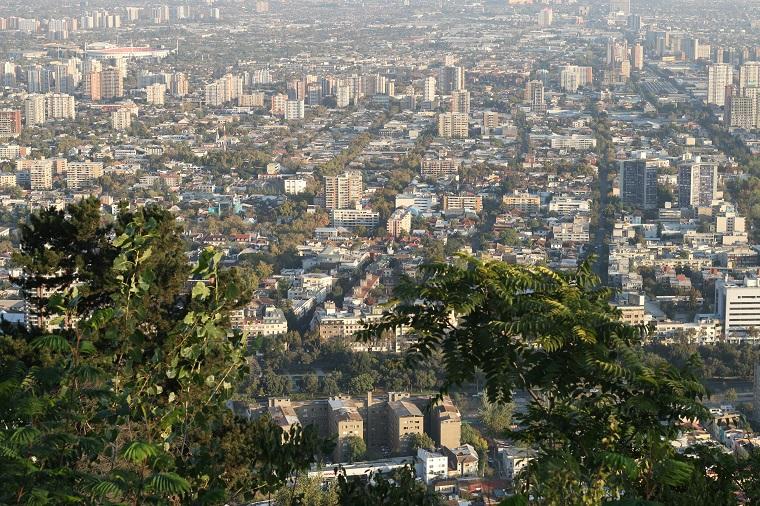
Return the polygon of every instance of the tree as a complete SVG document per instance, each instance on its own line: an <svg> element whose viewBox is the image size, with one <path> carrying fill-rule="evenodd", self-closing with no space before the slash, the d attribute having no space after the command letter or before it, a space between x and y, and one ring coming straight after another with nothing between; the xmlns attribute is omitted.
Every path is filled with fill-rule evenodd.
<svg viewBox="0 0 760 506"><path fill-rule="evenodd" d="M461 440L462 444L469 444L473 446L478 453L479 459L479 473L483 474L487 464L488 456L488 443L477 430L468 423L462 423L461 430Z"/></svg>
<svg viewBox="0 0 760 506"><path fill-rule="evenodd" d="M412 433L410 436L410 446L412 450L416 452L417 449L420 448L431 451L433 451L436 449L436 445L430 436L423 432L418 433Z"/></svg>
<svg viewBox="0 0 760 506"><path fill-rule="evenodd" d="M651 368L636 350L648 329L623 324L617 311L608 304L612 292L600 286L587 261L574 272L562 274L540 266L526 267L464 257L460 264L434 264L423 268L419 283L408 279L397 289L398 304L358 336L368 341L386 331L404 327L415 337L409 353L421 365L439 356L446 373L441 394L474 378L480 370L485 374L485 392L490 402L510 402L514 391L524 391L530 400L526 410L516 415L518 429L510 433L513 438L538 450L522 491L541 498L540 504L575 504L621 498L654 500L666 490L685 484L696 468L678 456L669 441L678 435L680 419L702 419L707 413L700 401L705 392L697 377L697 363L692 358L681 370L663 363Z"/></svg>
<svg viewBox="0 0 760 506"><path fill-rule="evenodd" d="M370 373L362 373L357 376L353 377L349 382L348 387L349 392L355 395L371 392L374 388L374 376Z"/></svg>
<svg viewBox="0 0 760 506"><path fill-rule="evenodd" d="M303 379L303 391L310 395L316 395L319 391L319 378L314 374L307 374Z"/></svg>
<svg viewBox="0 0 760 506"><path fill-rule="evenodd" d="M512 417L514 406L512 403L497 403L489 401L487 397L483 395L482 400L482 407L479 413L485 425L492 434L496 436L501 436L510 428L512 421Z"/></svg>
<svg viewBox="0 0 760 506"><path fill-rule="evenodd" d="M340 500L336 484L329 484L324 489L320 479L316 477L298 476L293 487L282 487L276 494L274 500L274 506L339 506Z"/></svg>
<svg viewBox="0 0 760 506"><path fill-rule="evenodd" d="M441 504L440 496L426 487L423 483L416 480L414 469L408 466L396 471L388 478L380 474L374 474L366 479L356 477L348 478L344 471L338 475L338 486L341 499L341 505L346 506L356 505L373 506L393 505L398 506L437 506Z"/></svg>
<svg viewBox="0 0 760 506"><path fill-rule="evenodd" d="M69 504L219 502L249 498L258 491L273 491L294 473L305 470L319 450L316 430L295 428L287 434L264 418L253 424L235 418L225 404L245 372L243 336L228 331L228 311L239 303L238 287L224 282L220 253L205 249L194 266L188 265L184 253L170 257L177 245L166 244L168 223L149 210L131 214L131 221L114 226L121 233L105 239L89 204L63 216L46 211L34 216L31 223L58 223L60 238L52 229L40 234L50 240L47 247L30 247L41 244L33 227L25 231L25 267L29 279L43 277L56 262L66 268L67 279L47 296L48 322L58 327L53 335L35 327L30 334L20 329L0 335L0 443L1 503ZM178 292L190 275L197 281L185 295ZM99 248L105 253L102 266L90 262ZM80 252L63 242L64 237L79 241ZM87 212L87 219L73 218L79 212ZM69 261L81 267L72 270Z"/></svg>
<svg viewBox="0 0 760 506"><path fill-rule="evenodd" d="M342 440L345 450L344 456L348 458L349 464L359 460L367 453L367 447L363 438L359 436L348 436Z"/></svg>

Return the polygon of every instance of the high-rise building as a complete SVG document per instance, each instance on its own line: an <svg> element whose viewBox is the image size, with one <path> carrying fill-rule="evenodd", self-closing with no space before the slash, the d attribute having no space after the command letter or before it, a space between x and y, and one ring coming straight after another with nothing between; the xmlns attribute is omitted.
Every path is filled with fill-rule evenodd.
<svg viewBox="0 0 760 506"><path fill-rule="evenodd" d="M127 108L119 108L119 109L111 113L112 128L115 130L125 130L131 127L132 112Z"/></svg>
<svg viewBox="0 0 760 506"><path fill-rule="evenodd" d="M679 203L680 207L710 207L715 198L717 190L717 164L697 161L695 163L685 164L679 167L678 177Z"/></svg>
<svg viewBox="0 0 760 506"><path fill-rule="evenodd" d="M438 114L438 136L446 138L467 138L469 135L469 124L468 115L464 113L448 112L446 113Z"/></svg>
<svg viewBox="0 0 760 506"><path fill-rule="evenodd" d="M650 163L645 159L628 160L621 161L619 174L620 182L620 193L623 203L642 209L656 209L657 205L657 167Z"/></svg>
<svg viewBox="0 0 760 506"><path fill-rule="evenodd" d="M69 189L78 189L90 182L98 178L103 176L103 162L85 161L83 162L68 162L66 170L66 184Z"/></svg>
<svg viewBox="0 0 760 506"><path fill-rule="evenodd" d="M286 104L285 113L285 119L289 121L295 120L299 120L304 119L305 110L304 107L304 100L288 100Z"/></svg>
<svg viewBox="0 0 760 506"><path fill-rule="evenodd" d="M118 98L124 96L123 77L122 72L116 68L109 68L104 70L100 73L101 81L101 98L106 99Z"/></svg>
<svg viewBox="0 0 760 506"><path fill-rule="evenodd" d="M172 85L171 90L172 94L176 97L183 97L189 93L189 87L187 75L183 73L174 73L172 79Z"/></svg>
<svg viewBox="0 0 760 506"><path fill-rule="evenodd" d="M531 110L537 113L546 113L546 108L544 96L544 82L537 80L529 82L526 88L526 98L530 104Z"/></svg>
<svg viewBox="0 0 760 506"><path fill-rule="evenodd" d="M500 126L500 120L499 113L495 111L483 111L483 120L482 131L483 135L488 135L493 130Z"/></svg>
<svg viewBox="0 0 760 506"><path fill-rule="evenodd" d="M279 93L272 95L271 100L271 113L276 116L285 116L286 105L288 100L288 95Z"/></svg>
<svg viewBox="0 0 760 506"><path fill-rule="evenodd" d="M760 283L757 277L752 276L740 280L720 279L715 282L715 304L716 312L723 323L723 329L725 337L740 338L749 338L752 329L760 328Z"/></svg>
<svg viewBox="0 0 760 506"><path fill-rule="evenodd" d="M753 61L742 64L739 69L739 90L740 94L747 88L753 88L760 87L760 62Z"/></svg>
<svg viewBox="0 0 760 506"><path fill-rule="evenodd" d="M29 172L30 186L30 190L47 190L52 189L53 169L53 161L49 159L41 159L39 160L23 161L27 163L22 163L22 161L17 161L17 166L22 165L27 168Z"/></svg>
<svg viewBox="0 0 760 506"><path fill-rule="evenodd" d="M347 85L338 85L336 92L336 103L337 107L342 108L348 107L350 100L350 87Z"/></svg>
<svg viewBox="0 0 760 506"><path fill-rule="evenodd" d="M428 102L434 102L436 98L436 80L434 76L430 76L425 79L424 83L423 92L423 101Z"/></svg>
<svg viewBox="0 0 760 506"><path fill-rule="evenodd" d="M16 65L11 62L3 62L0 66L0 85L7 87L15 87L17 82L16 77Z"/></svg>
<svg viewBox="0 0 760 506"><path fill-rule="evenodd" d="M101 71L93 71L85 74L83 81L83 95L94 102L100 101L102 97L101 92Z"/></svg>
<svg viewBox="0 0 760 506"><path fill-rule="evenodd" d="M361 198L363 191L363 184L361 172L356 171L346 171L345 173L335 176L325 176L325 207L330 210L339 209L347 209L355 206Z"/></svg>
<svg viewBox="0 0 760 506"><path fill-rule="evenodd" d="M725 107L725 122L727 126L750 130L758 125L758 102L756 98L752 96L730 95L727 99Z"/></svg>
<svg viewBox="0 0 760 506"><path fill-rule="evenodd" d="M699 59L701 54L700 47L699 39L695 37L691 37L682 40L681 44L683 53L688 60L695 61Z"/></svg>
<svg viewBox="0 0 760 506"><path fill-rule="evenodd" d="M45 106L47 119L74 119L76 114L75 111L75 100L73 96L67 94L57 93L53 93L45 95Z"/></svg>
<svg viewBox="0 0 760 506"><path fill-rule="evenodd" d="M539 27L547 27L552 25L553 19L553 11L551 7L545 7L539 12L537 20Z"/></svg>
<svg viewBox="0 0 760 506"><path fill-rule="evenodd" d="M721 106L725 106L726 87L733 83L733 70L731 64L715 64L708 66L708 78L707 103Z"/></svg>
<svg viewBox="0 0 760 506"><path fill-rule="evenodd" d="M577 91L580 87L590 86L593 82L593 68L589 66L564 66L560 72L560 85L563 90L573 93Z"/></svg>
<svg viewBox="0 0 760 506"><path fill-rule="evenodd" d="M444 66L439 73L438 85L442 95L450 94L454 91L464 89L465 85L464 72L463 67L459 66Z"/></svg>
<svg viewBox="0 0 760 506"><path fill-rule="evenodd" d="M619 14L627 16L631 14L630 0L610 0L610 14Z"/></svg>
<svg viewBox="0 0 760 506"><path fill-rule="evenodd" d="M451 112L469 114L470 112L470 91L462 89L452 91L451 96Z"/></svg>
<svg viewBox="0 0 760 506"><path fill-rule="evenodd" d="M162 83L156 83L150 85L146 87L146 97L147 103L161 106L165 104L166 85Z"/></svg>
<svg viewBox="0 0 760 506"><path fill-rule="evenodd" d="M644 50L643 46L641 42L637 42L634 46L632 50L633 68L637 70L643 70L644 66Z"/></svg>
<svg viewBox="0 0 760 506"><path fill-rule="evenodd" d="M26 97L24 101L24 113L25 125L28 127L44 124L46 120L46 111L45 96L40 94L34 94Z"/></svg>
<svg viewBox="0 0 760 506"><path fill-rule="evenodd" d="M0 111L0 137L6 137L10 136L14 137L19 135L22 131L21 112L20 110L11 110L5 109Z"/></svg>

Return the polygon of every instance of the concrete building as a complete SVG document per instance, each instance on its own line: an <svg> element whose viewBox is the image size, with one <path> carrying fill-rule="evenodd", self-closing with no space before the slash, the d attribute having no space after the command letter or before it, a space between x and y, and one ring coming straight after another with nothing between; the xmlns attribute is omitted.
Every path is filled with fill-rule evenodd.
<svg viewBox="0 0 760 506"><path fill-rule="evenodd" d="M428 76L424 81L423 90L423 101L433 103L436 99L436 78L432 76Z"/></svg>
<svg viewBox="0 0 760 506"><path fill-rule="evenodd" d="M288 100L288 96L286 94L278 93L271 96L271 105L270 110L273 115L278 116L285 116L286 105Z"/></svg>
<svg viewBox="0 0 760 506"><path fill-rule="evenodd" d="M481 212L483 208L482 200L482 196L464 195L443 195L443 211L456 210L471 210L477 213Z"/></svg>
<svg viewBox="0 0 760 506"><path fill-rule="evenodd" d="M24 115L25 125L28 127L44 124L46 120L45 96L40 94L34 94L26 97L24 101Z"/></svg>
<svg viewBox="0 0 760 506"><path fill-rule="evenodd" d="M0 111L0 137L16 137L21 133L22 129L21 117L22 115L20 110L11 110L5 109Z"/></svg>
<svg viewBox="0 0 760 506"><path fill-rule="evenodd" d="M412 213L408 208L399 208L394 211L388 219L386 228L389 235L395 238L410 233L411 229Z"/></svg>
<svg viewBox="0 0 760 506"><path fill-rule="evenodd" d="M162 83L155 83L146 87L146 97L147 103L155 105L161 106L165 105L166 85Z"/></svg>
<svg viewBox="0 0 760 506"><path fill-rule="evenodd" d="M437 480L448 477L449 466L448 457L440 453L432 452L419 448L417 451L417 476L423 480L427 486Z"/></svg>
<svg viewBox="0 0 760 506"><path fill-rule="evenodd" d="M578 88L590 86L593 82L593 71L592 67L586 66L564 66L560 72L560 83L561 89L568 92L575 93L578 89Z"/></svg>
<svg viewBox="0 0 760 506"><path fill-rule="evenodd" d="M22 167L29 171L30 187L31 190L47 190L52 189L53 175L53 161L49 159L42 159L38 160L17 161L17 168Z"/></svg>
<svg viewBox="0 0 760 506"><path fill-rule="evenodd" d="M678 172L678 191L679 205L682 207L708 207L712 205L713 201L716 197L717 190L718 170L717 164L698 161L694 163L681 165Z"/></svg>
<svg viewBox="0 0 760 506"><path fill-rule="evenodd" d="M733 67L729 64L720 64L708 65L708 76L707 103L716 105L721 107L725 105L726 87L733 83Z"/></svg>
<svg viewBox="0 0 760 506"><path fill-rule="evenodd" d="M116 130L125 130L131 127L132 112L127 108L119 108L119 109L111 113L111 118L112 128Z"/></svg>
<svg viewBox="0 0 760 506"><path fill-rule="evenodd" d="M451 92L451 104L450 108L451 112L456 113L463 113L469 115L470 113L470 92L464 89L459 89Z"/></svg>
<svg viewBox="0 0 760 506"><path fill-rule="evenodd" d="M295 195L300 194L305 192L307 187L307 182L305 179L293 178L283 180L284 188L284 193L291 195Z"/></svg>
<svg viewBox="0 0 760 506"><path fill-rule="evenodd" d="M733 280L726 278L717 280L715 284L715 303L716 313L723 323L723 329L725 338L744 340L748 339L757 340L760 336L760 282L756 276L748 276L741 280Z"/></svg>
<svg viewBox="0 0 760 506"><path fill-rule="evenodd" d="M69 189L78 189L90 182L103 176L103 162L85 161L83 162L71 162L67 163L66 172L66 184Z"/></svg>
<svg viewBox="0 0 760 506"><path fill-rule="evenodd" d="M420 434L424 433L424 418L422 413L418 407L409 400L393 400L388 403L388 416L389 420L388 425L388 437L391 450L395 453L409 453L411 449L411 438L413 434Z"/></svg>
<svg viewBox="0 0 760 506"><path fill-rule="evenodd" d="M341 175L331 176L326 176L324 181L325 201L325 208L329 210L338 209L345 209L354 207L362 197L363 189L362 173L358 171L347 171Z"/></svg>
<svg viewBox="0 0 760 506"><path fill-rule="evenodd" d="M45 106L47 119L75 119L76 115L76 103L74 97L70 95L62 93L53 93L45 95Z"/></svg>
<svg viewBox="0 0 760 506"><path fill-rule="evenodd" d="M302 100L288 100L286 103L285 113L284 116L286 120L291 121L295 121L304 119L305 112L304 101Z"/></svg>
<svg viewBox="0 0 760 506"><path fill-rule="evenodd" d="M469 135L469 124L468 115L464 113L452 112L442 113L438 115L438 136L446 138L467 138Z"/></svg>
<svg viewBox="0 0 760 506"><path fill-rule="evenodd" d="M746 88L756 88L760 87L760 62L754 61L743 63L739 68L739 91L740 95Z"/></svg>
<svg viewBox="0 0 760 506"><path fill-rule="evenodd" d="M350 230L359 227L363 227L369 230L375 229L380 223L379 213L368 209L333 209L331 212L331 226L336 227L342 227Z"/></svg>
<svg viewBox="0 0 760 506"><path fill-rule="evenodd" d="M455 91L465 89L465 84L464 69L460 66L445 66L439 71L438 87L442 95L446 95L451 94Z"/></svg>
<svg viewBox="0 0 760 506"><path fill-rule="evenodd" d="M123 78L122 72L116 68L104 69L100 74L100 97L103 99L109 99L122 97L124 95Z"/></svg>
<svg viewBox="0 0 760 506"><path fill-rule="evenodd" d="M461 164L459 161L452 158L425 158L421 160L420 165L421 176L427 178L438 178L454 176L458 174Z"/></svg>
<svg viewBox="0 0 760 506"><path fill-rule="evenodd" d="M539 80L529 81L526 87L526 99L530 105L532 111L541 114L546 112L546 107L544 95L544 83Z"/></svg>
<svg viewBox="0 0 760 506"><path fill-rule="evenodd" d="M634 159L620 162L620 192L621 200L626 204L643 209L655 209L657 205L657 166L645 159Z"/></svg>
<svg viewBox="0 0 760 506"><path fill-rule="evenodd" d="M510 209L517 210L524 213L531 214L538 213L540 210L541 200L538 195L532 195L515 191L511 194L504 195L502 199L505 208Z"/></svg>

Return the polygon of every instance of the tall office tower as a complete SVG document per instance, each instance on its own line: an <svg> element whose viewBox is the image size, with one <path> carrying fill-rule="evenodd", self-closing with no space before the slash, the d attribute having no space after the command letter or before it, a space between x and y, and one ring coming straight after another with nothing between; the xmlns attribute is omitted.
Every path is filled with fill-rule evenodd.
<svg viewBox="0 0 760 506"><path fill-rule="evenodd" d="M461 88L460 90L456 90L451 93L451 112L468 114L469 116L470 110L470 92Z"/></svg>
<svg viewBox="0 0 760 506"><path fill-rule="evenodd" d="M205 94L205 105L212 107L218 107L222 105L225 101L224 84L218 81L215 81L211 83L206 85L204 90Z"/></svg>
<svg viewBox="0 0 760 506"><path fill-rule="evenodd" d="M146 95L147 103L155 105L164 105L165 101L166 85L162 83L156 83L150 85L146 87Z"/></svg>
<svg viewBox="0 0 760 506"><path fill-rule="evenodd" d="M131 126L132 115L131 112L128 108L123 107L111 113L111 117L112 127L115 130L125 130L130 128Z"/></svg>
<svg viewBox="0 0 760 506"><path fill-rule="evenodd" d="M336 94L336 103L337 107L342 108L348 107L350 100L350 86L341 84L337 87Z"/></svg>
<svg viewBox="0 0 760 506"><path fill-rule="evenodd" d="M757 98L750 96L734 95L730 95L726 98L725 111L725 123L729 126L749 130L757 126L758 120L758 109ZM759 89L757 88L748 88L751 89Z"/></svg>
<svg viewBox="0 0 760 506"><path fill-rule="evenodd" d="M49 94L45 96L45 106L47 119L75 119L75 100L73 96L66 94Z"/></svg>
<svg viewBox="0 0 760 506"><path fill-rule="evenodd" d="M760 283L756 275L750 275L741 280L719 279L715 281L715 311L722 322L723 333L727 337L746 339L750 338L756 339L751 331L760 327Z"/></svg>
<svg viewBox="0 0 760 506"><path fill-rule="evenodd" d="M649 165L645 159L635 159L620 161L620 176L619 174L621 200L625 203L643 209L655 209L657 206L657 166Z"/></svg>
<svg viewBox="0 0 760 506"><path fill-rule="evenodd" d="M740 94L747 88L751 88L760 87L760 62L748 62L741 65L739 69L739 90Z"/></svg>
<svg viewBox="0 0 760 506"><path fill-rule="evenodd" d="M643 70L644 66L644 50L643 46L641 42L637 42L634 46L632 52L633 64L633 68L637 70Z"/></svg>
<svg viewBox="0 0 760 506"><path fill-rule="evenodd" d="M731 64L715 64L708 66L708 78L707 103L721 106L725 106L726 87L733 83L733 70Z"/></svg>
<svg viewBox="0 0 760 506"><path fill-rule="evenodd" d="M189 91L189 87L187 75L183 73L174 73L172 77L172 88L171 86L172 94L176 97L183 97L187 95Z"/></svg>
<svg viewBox="0 0 760 506"><path fill-rule="evenodd" d="M0 85L7 87L16 87L16 65L11 62L3 62L0 66Z"/></svg>
<svg viewBox="0 0 760 506"><path fill-rule="evenodd" d="M102 85L101 72L97 71L93 71L85 74L83 80L83 95L94 102L101 100L102 96L101 89L102 91Z"/></svg>
<svg viewBox="0 0 760 506"><path fill-rule="evenodd" d="M101 74L101 97L104 99L118 98L124 96L123 79L123 75L117 68L110 68L102 71Z"/></svg>
<svg viewBox="0 0 760 506"><path fill-rule="evenodd" d="M700 46L699 39L695 37L683 39L681 43L681 48L687 60L696 61L700 56Z"/></svg>
<svg viewBox="0 0 760 506"><path fill-rule="evenodd" d="M451 93L456 90L465 89L464 69L460 66L446 66L441 69L439 73L438 86L442 95L446 95Z"/></svg>
<svg viewBox="0 0 760 506"><path fill-rule="evenodd" d="M679 167L678 178L678 189L679 203L680 207L710 207L715 198L717 190L717 181L718 177L717 168L717 164L711 163L705 163L698 160L694 163L686 164Z"/></svg>
<svg viewBox="0 0 760 506"><path fill-rule="evenodd" d="M0 111L0 137L6 137L10 136L14 137L19 135L22 131L21 114L21 110L11 110L5 109Z"/></svg>
<svg viewBox="0 0 760 506"><path fill-rule="evenodd" d="M54 66L53 74L54 72L54 87L53 91L57 93L73 94L75 90L76 84L75 77L69 65L58 64Z"/></svg>
<svg viewBox="0 0 760 506"><path fill-rule="evenodd" d="M236 100L239 96L243 94L243 82L242 78L243 77L227 73L221 78L225 91L225 102Z"/></svg>
<svg viewBox="0 0 760 506"><path fill-rule="evenodd" d="M288 100L286 104L285 113L285 119L290 121L293 120L299 120L304 118L305 111L304 106L304 100Z"/></svg>
<svg viewBox="0 0 760 506"><path fill-rule="evenodd" d="M463 113L457 113L449 112L447 113L442 113L438 115L438 136L446 138L469 138L469 122L468 115Z"/></svg>
<svg viewBox="0 0 760 506"><path fill-rule="evenodd" d="M29 93L46 93L50 91L52 74L49 70L36 66L31 66L27 68L26 76L27 78L27 89Z"/></svg>
<svg viewBox="0 0 760 506"><path fill-rule="evenodd" d="M625 81L630 78L631 70L631 62L627 59L623 59L625 60L620 61L618 67L617 66L618 73L621 79Z"/></svg>
<svg viewBox="0 0 760 506"><path fill-rule="evenodd" d="M395 96L395 83L396 85L395 79L389 79L388 81L387 79L386 90L386 94L391 97Z"/></svg>
<svg viewBox="0 0 760 506"><path fill-rule="evenodd" d="M24 111L25 125L28 127L39 125L45 123L46 117L45 96L40 94L34 94L26 97L24 101Z"/></svg>
<svg viewBox="0 0 760 506"><path fill-rule="evenodd" d="M628 16L627 24L630 30L637 32L641 31L641 15L632 14Z"/></svg>
<svg viewBox="0 0 760 506"><path fill-rule="evenodd" d="M436 98L436 80L434 76L430 76L425 79L424 83L423 92L423 101L428 102L434 102Z"/></svg>
<svg viewBox="0 0 760 506"><path fill-rule="evenodd" d="M287 82L287 92L289 99L294 100L305 100L306 81L299 79L295 79Z"/></svg>
<svg viewBox="0 0 760 506"><path fill-rule="evenodd" d="M271 96L271 113L276 116L284 116L288 99L288 96L285 94L276 94Z"/></svg>
<svg viewBox="0 0 760 506"><path fill-rule="evenodd" d="M621 14L627 16L631 14L630 0L610 0L610 14Z"/></svg>
<svg viewBox="0 0 760 506"><path fill-rule="evenodd" d="M310 83L307 85L306 96L306 102L310 105L319 105L322 100L322 87L321 83Z"/></svg>
<svg viewBox="0 0 760 506"><path fill-rule="evenodd" d="M547 112L544 98L544 85L542 81L535 80L528 83L526 89L526 99L530 104L532 112L543 113Z"/></svg>
<svg viewBox="0 0 760 506"><path fill-rule="evenodd" d="M564 66L560 72L560 85L563 90L574 93L580 87L584 87L592 85L593 81L593 68L588 66Z"/></svg>
<svg viewBox="0 0 760 506"><path fill-rule="evenodd" d="M543 27L548 27L552 25L553 19L553 11L551 7L546 7L541 10L538 14L537 20L538 26Z"/></svg>
<svg viewBox="0 0 760 506"><path fill-rule="evenodd" d="M347 171L340 175L325 177L325 206L327 210L340 209L346 209L354 207L360 201L363 191L362 173L358 171Z"/></svg>

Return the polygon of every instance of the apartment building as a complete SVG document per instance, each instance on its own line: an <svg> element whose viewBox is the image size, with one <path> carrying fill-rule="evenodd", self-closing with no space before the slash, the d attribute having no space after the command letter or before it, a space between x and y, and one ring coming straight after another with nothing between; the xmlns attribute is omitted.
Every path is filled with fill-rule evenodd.
<svg viewBox="0 0 760 506"><path fill-rule="evenodd" d="M408 208L399 208L394 211L388 219L387 228L388 235L395 238L405 234L409 234L411 230L412 214Z"/></svg>
<svg viewBox="0 0 760 506"><path fill-rule="evenodd" d="M421 177L438 178L449 177L457 175L461 166L461 162L451 158L425 158L420 162Z"/></svg>
<svg viewBox="0 0 760 506"><path fill-rule="evenodd" d="M502 197L504 207L507 209L516 210L528 214L538 213L540 210L541 200L538 195L531 195L527 193L520 193L516 191L511 194L505 195Z"/></svg>
<svg viewBox="0 0 760 506"><path fill-rule="evenodd" d="M443 195L443 211L456 210L470 210L478 213L482 211L483 207L481 196L467 195Z"/></svg>
<svg viewBox="0 0 760 506"><path fill-rule="evenodd" d="M66 169L66 183L68 188L73 189L78 189L94 180L103 176L103 162L85 161L83 162L68 162Z"/></svg>
<svg viewBox="0 0 760 506"><path fill-rule="evenodd" d="M347 171L341 175L331 176L326 176L324 181L325 201L325 208L329 210L353 208L358 203L362 196L363 188L362 174L358 171Z"/></svg>

